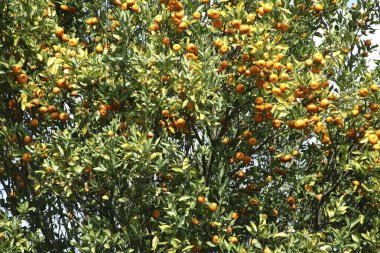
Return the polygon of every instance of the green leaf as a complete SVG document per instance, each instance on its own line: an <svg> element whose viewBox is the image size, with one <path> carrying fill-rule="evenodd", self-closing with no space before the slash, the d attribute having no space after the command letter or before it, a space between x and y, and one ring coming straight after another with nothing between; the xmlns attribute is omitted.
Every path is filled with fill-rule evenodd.
<svg viewBox="0 0 380 253"><path fill-rule="evenodd" d="M353 234L351 236L352 240L358 243L360 243L360 239L357 235Z"/></svg>
<svg viewBox="0 0 380 253"><path fill-rule="evenodd" d="M289 235L284 232L278 232L280 233L276 233L273 237L273 238L282 237L289 237L287 236Z"/></svg>
<svg viewBox="0 0 380 253"><path fill-rule="evenodd" d="M160 239L156 236L155 235L152 241L152 249L155 251L157 247L159 240Z"/></svg>

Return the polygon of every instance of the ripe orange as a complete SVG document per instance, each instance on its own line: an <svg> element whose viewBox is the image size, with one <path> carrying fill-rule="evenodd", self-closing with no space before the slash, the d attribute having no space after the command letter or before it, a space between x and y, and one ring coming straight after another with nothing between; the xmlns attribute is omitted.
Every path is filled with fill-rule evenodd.
<svg viewBox="0 0 380 253"><path fill-rule="evenodd" d="M306 107L307 111L310 113L314 113L318 111L319 110L318 106L313 103L309 103Z"/></svg>
<svg viewBox="0 0 380 253"><path fill-rule="evenodd" d="M328 135L324 135L321 142L323 143L321 144L330 144L331 142L330 137Z"/></svg>
<svg viewBox="0 0 380 253"><path fill-rule="evenodd" d="M250 28L249 25L243 24L239 26L239 32L242 34L246 34L250 32Z"/></svg>
<svg viewBox="0 0 380 253"><path fill-rule="evenodd" d="M193 218L192 219L192 224L194 225L198 225L199 224L199 220L195 217Z"/></svg>
<svg viewBox="0 0 380 253"><path fill-rule="evenodd" d="M231 216L232 219L238 219L239 215L237 212L233 212Z"/></svg>
<svg viewBox="0 0 380 253"><path fill-rule="evenodd" d="M19 76L18 74L17 81L19 84L24 84L28 82L28 76L25 74L20 74Z"/></svg>
<svg viewBox="0 0 380 253"><path fill-rule="evenodd" d="M306 122L302 119L297 119L299 120L296 120L294 124L295 128L299 130L299 129L303 129L307 127L307 126Z"/></svg>
<svg viewBox="0 0 380 253"><path fill-rule="evenodd" d="M24 153L21 158L22 162L27 163L31 161L32 155L29 153Z"/></svg>
<svg viewBox="0 0 380 253"><path fill-rule="evenodd" d="M245 86L242 84L237 84L236 88L235 86L235 91L239 94L240 94L244 93L245 89Z"/></svg>
<svg viewBox="0 0 380 253"><path fill-rule="evenodd" d="M170 44L170 38L168 37L164 37L162 41L163 44L167 46Z"/></svg>
<svg viewBox="0 0 380 253"><path fill-rule="evenodd" d="M98 44L95 49L96 53L100 53L99 54L103 52L103 46L100 44Z"/></svg>
<svg viewBox="0 0 380 253"><path fill-rule="evenodd" d="M136 0L127 0L126 3L128 7L129 7L133 6L136 2Z"/></svg>
<svg viewBox="0 0 380 253"><path fill-rule="evenodd" d="M257 142L256 138L250 137L252 138L247 139L249 140L247 141L250 146L254 146L258 143Z"/></svg>
<svg viewBox="0 0 380 253"><path fill-rule="evenodd" d="M313 60L316 62L321 63L323 59L323 55L320 53L318 52L313 55Z"/></svg>
<svg viewBox="0 0 380 253"><path fill-rule="evenodd" d="M359 186L360 184L361 183L357 180L353 180L352 183L353 186Z"/></svg>
<svg viewBox="0 0 380 253"><path fill-rule="evenodd" d="M245 156L244 153L239 151L240 152L236 152L235 157L237 160L242 161L243 160Z"/></svg>
<svg viewBox="0 0 380 253"><path fill-rule="evenodd" d="M193 43L189 43L186 47L186 49L188 52L193 53L197 52L197 50L198 50L196 45Z"/></svg>
<svg viewBox="0 0 380 253"><path fill-rule="evenodd" d="M64 33L61 37L62 41L64 42L68 42L70 38L69 35L65 34Z"/></svg>
<svg viewBox="0 0 380 253"><path fill-rule="evenodd" d="M279 79L277 74L271 74L269 78L269 81L273 83L277 83Z"/></svg>
<svg viewBox="0 0 380 253"><path fill-rule="evenodd" d="M201 204L205 203L206 200L204 196L198 196L197 201L199 201L197 202Z"/></svg>
<svg viewBox="0 0 380 253"><path fill-rule="evenodd" d="M178 44L174 44L173 46L173 50L176 52L180 51L181 50L181 46Z"/></svg>
<svg viewBox="0 0 380 253"><path fill-rule="evenodd" d="M320 102L320 107L324 108L324 109L328 107L330 105L330 101L327 99L322 99Z"/></svg>
<svg viewBox="0 0 380 253"><path fill-rule="evenodd" d="M32 137L28 135L24 136L24 139L23 139L26 144L28 144L32 142Z"/></svg>
<svg viewBox="0 0 380 253"><path fill-rule="evenodd" d="M59 113L57 112L52 112L50 116L52 120L58 120L59 118Z"/></svg>
<svg viewBox="0 0 380 253"><path fill-rule="evenodd" d="M160 216L160 211L156 210L155 209L152 213L152 216L154 219L158 219Z"/></svg>
<svg viewBox="0 0 380 253"><path fill-rule="evenodd" d="M238 238L236 237L231 237L229 238L231 243L234 244L238 244Z"/></svg>
<svg viewBox="0 0 380 253"><path fill-rule="evenodd" d="M296 157L300 155L298 154L300 154L298 150L293 150L292 153L293 156Z"/></svg>
<svg viewBox="0 0 380 253"><path fill-rule="evenodd" d="M291 196L287 198L287 201L289 205L291 205L295 204L295 198Z"/></svg>
<svg viewBox="0 0 380 253"><path fill-rule="evenodd" d="M369 92L370 91L366 88L362 88L359 90L359 94L361 97L365 97L368 96Z"/></svg>
<svg viewBox="0 0 380 253"><path fill-rule="evenodd" d="M284 162L289 162L293 159L292 156L287 154L288 155L284 155L280 157L280 161L286 163Z"/></svg>
<svg viewBox="0 0 380 253"><path fill-rule="evenodd" d="M181 129L185 127L186 123L186 120L182 118L178 118L178 119L174 121L174 124L177 129Z"/></svg>
<svg viewBox="0 0 380 253"><path fill-rule="evenodd" d="M273 8L272 4L268 3L266 3L263 7L265 13L268 13L272 11L273 9Z"/></svg>
<svg viewBox="0 0 380 253"><path fill-rule="evenodd" d="M271 253L271 250L267 247L266 246L262 253Z"/></svg>
<svg viewBox="0 0 380 253"><path fill-rule="evenodd" d="M57 27L55 30L55 35L60 38L64 35L64 29L61 27Z"/></svg>
<svg viewBox="0 0 380 253"><path fill-rule="evenodd" d="M12 69L12 73L15 74L20 74L21 73L21 69L22 69L20 65L17 64L13 66Z"/></svg>
<svg viewBox="0 0 380 253"><path fill-rule="evenodd" d="M42 114L46 114L48 112L48 108L45 106L43 106L39 108L39 112Z"/></svg>
<svg viewBox="0 0 380 253"><path fill-rule="evenodd" d="M251 163L251 157L249 155L245 155L243 159L243 163L247 165ZM243 171L242 171L238 174L243 176L246 174L240 174L245 172Z"/></svg>
<svg viewBox="0 0 380 253"><path fill-rule="evenodd" d="M192 16L193 16L193 18L198 20L199 18L200 20L201 16L200 12L194 12Z"/></svg>
<svg viewBox="0 0 380 253"><path fill-rule="evenodd" d="M59 115L59 119L62 121L67 121L69 117L68 113L64 112L60 114Z"/></svg>
<svg viewBox="0 0 380 253"><path fill-rule="evenodd" d="M373 145L377 144L379 140L379 137L375 134L370 134L368 137L368 142L372 144Z"/></svg>
<svg viewBox="0 0 380 253"><path fill-rule="evenodd" d="M324 11L323 10L323 5L321 4L315 4L314 6L314 10L318 12Z"/></svg>
<svg viewBox="0 0 380 253"><path fill-rule="evenodd" d="M217 207L217 203L213 202L214 203L210 203L209 208L210 211L215 212L216 211L218 206Z"/></svg>
<svg viewBox="0 0 380 253"><path fill-rule="evenodd" d="M274 128L278 128L282 126L283 122L279 120L276 119L272 121L272 125Z"/></svg>
<svg viewBox="0 0 380 253"><path fill-rule="evenodd" d="M219 239L218 235L214 235L213 237L212 235L212 241L214 244L218 244L219 243Z"/></svg>
<svg viewBox="0 0 380 253"><path fill-rule="evenodd" d="M33 127L38 127L39 123L37 119L33 119L30 121L30 125Z"/></svg>
<svg viewBox="0 0 380 253"><path fill-rule="evenodd" d="M79 39L74 38L70 38L68 42L69 46L74 47L76 47L78 45Z"/></svg>
<svg viewBox="0 0 380 253"><path fill-rule="evenodd" d="M372 84L371 87L371 91L373 92L377 92L379 90L379 86L375 84Z"/></svg>
<svg viewBox="0 0 380 253"><path fill-rule="evenodd" d="M138 12L140 7L139 6L138 4L135 4L131 6L131 11L136 12Z"/></svg>
<svg viewBox="0 0 380 253"><path fill-rule="evenodd" d="M239 20L236 19L231 21L231 26L234 28L238 29L242 24L243 23Z"/></svg>

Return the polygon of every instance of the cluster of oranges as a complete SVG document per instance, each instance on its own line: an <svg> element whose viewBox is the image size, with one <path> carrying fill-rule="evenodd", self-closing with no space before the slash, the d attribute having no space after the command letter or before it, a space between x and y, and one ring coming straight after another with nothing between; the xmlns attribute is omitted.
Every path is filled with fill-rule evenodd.
<svg viewBox="0 0 380 253"><path fill-rule="evenodd" d="M181 131L186 134L189 133L189 129L188 129L186 120L182 117L179 117L175 118L175 115L168 110L166 109L165 109L161 111L162 120L161 118L160 122L160 126L163 127L167 126L167 129L168 133L173 134L177 131Z"/></svg>

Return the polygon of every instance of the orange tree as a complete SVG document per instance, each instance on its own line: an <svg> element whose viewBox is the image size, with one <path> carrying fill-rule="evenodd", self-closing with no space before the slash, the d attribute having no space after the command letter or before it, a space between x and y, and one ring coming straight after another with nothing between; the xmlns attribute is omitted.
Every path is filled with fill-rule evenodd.
<svg viewBox="0 0 380 253"><path fill-rule="evenodd" d="M379 2L375 0L360 1L348 7L348 0L269 0L265 1L211 0L93 0L73 1L9 0L0 2L0 242L0 252L327 252L374 252L380 248L380 175L379 65L370 67L366 58L377 47L364 37L374 32L374 26L379 23Z"/></svg>

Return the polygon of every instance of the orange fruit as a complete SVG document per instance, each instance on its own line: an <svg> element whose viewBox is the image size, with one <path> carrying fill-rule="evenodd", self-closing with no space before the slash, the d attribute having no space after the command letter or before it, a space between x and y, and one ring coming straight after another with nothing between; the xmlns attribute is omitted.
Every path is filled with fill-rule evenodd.
<svg viewBox="0 0 380 253"><path fill-rule="evenodd" d="M243 160L245 156L244 153L243 153L239 151L240 152L236 152L235 157L237 160L242 161Z"/></svg>
<svg viewBox="0 0 380 253"><path fill-rule="evenodd" d="M69 35L65 34L64 33L61 37L62 41L64 42L68 42L70 38Z"/></svg>
<svg viewBox="0 0 380 253"><path fill-rule="evenodd" d="M303 129L307 127L307 126L306 122L302 119L299 119L295 121L294 125L296 129Z"/></svg>
<svg viewBox="0 0 380 253"><path fill-rule="evenodd" d="M318 52L313 55L313 60L316 62L321 63L324 57L323 56L321 53Z"/></svg>
<svg viewBox="0 0 380 253"><path fill-rule="evenodd" d="M379 140L379 137L375 134L370 134L368 137L368 142L372 144L373 145L377 144Z"/></svg>
<svg viewBox="0 0 380 253"><path fill-rule="evenodd" d="M13 66L12 69L12 73L15 74L20 74L22 69L20 65L17 64Z"/></svg>
<svg viewBox="0 0 380 253"><path fill-rule="evenodd" d="M240 94L244 93L245 89L245 86L242 84L237 84L236 88L235 86L235 91L239 94Z"/></svg>
<svg viewBox="0 0 380 253"><path fill-rule="evenodd" d="M315 4L314 6L314 10L318 12L324 11L323 10L323 5L321 4Z"/></svg>
<svg viewBox="0 0 380 253"><path fill-rule="evenodd" d="M186 49L188 52L193 53L197 52L197 50L198 50L196 45L193 43L189 43L186 47Z"/></svg>
<svg viewBox="0 0 380 253"><path fill-rule="evenodd" d="M313 103L309 103L306 107L307 111L310 113L314 113L318 111L319 109L319 107Z"/></svg>
<svg viewBox="0 0 380 253"><path fill-rule="evenodd" d="M194 12L192 16L193 16L193 18L198 20L199 18L200 20L201 16L200 12Z"/></svg>
<svg viewBox="0 0 380 253"><path fill-rule="evenodd" d="M128 7L129 7L133 6L136 2L136 0L127 0L126 3Z"/></svg>
<svg viewBox="0 0 380 253"><path fill-rule="evenodd" d="M361 183L357 180L353 180L352 183L353 186L359 186L360 184Z"/></svg>
<svg viewBox="0 0 380 253"><path fill-rule="evenodd" d="M152 216L154 219L158 219L160 216L160 211L156 210L155 209L152 213Z"/></svg>
<svg viewBox="0 0 380 253"><path fill-rule="evenodd" d="M330 101L327 99L322 99L320 102L320 107L324 108L324 109L328 107L330 105Z"/></svg>
<svg viewBox="0 0 380 253"><path fill-rule="evenodd" d="M186 120L182 118L178 118L178 119L174 121L174 124L177 129L181 129L185 127L186 123Z"/></svg>
<svg viewBox="0 0 380 253"><path fill-rule="evenodd" d="M32 142L32 137L28 135L24 136L24 139L23 139L26 144L28 144Z"/></svg>
<svg viewBox="0 0 380 253"><path fill-rule="evenodd" d="M33 127L38 127L39 123L37 119L33 119L30 121L30 125Z"/></svg>
<svg viewBox="0 0 380 253"><path fill-rule="evenodd" d="M193 218L192 219L192 224L194 225L198 225L199 224L199 220L195 217Z"/></svg>
<svg viewBox="0 0 380 253"><path fill-rule="evenodd" d="M229 238L231 243L234 244L238 244L238 238L236 237L231 237Z"/></svg>
<svg viewBox="0 0 380 253"><path fill-rule="evenodd" d="M173 50L176 52L180 51L181 50L181 46L178 44L174 44L173 46Z"/></svg>
<svg viewBox="0 0 380 253"><path fill-rule="evenodd" d="M267 247L265 247L262 253L271 253L271 250Z"/></svg>
<svg viewBox="0 0 380 253"><path fill-rule="evenodd" d="M247 139L249 140L247 141L250 146L254 146L258 143L257 142L256 138L250 137L252 138Z"/></svg>
<svg viewBox="0 0 380 253"><path fill-rule="evenodd" d="M239 215L237 212L233 212L231 216L232 219L238 219Z"/></svg>
<svg viewBox="0 0 380 253"><path fill-rule="evenodd" d="M365 97L368 96L369 92L370 91L366 88L362 88L359 90L359 94L361 97Z"/></svg>
<svg viewBox="0 0 380 253"><path fill-rule="evenodd" d="M214 203L210 203L209 208L210 211L215 212L216 211L218 206L217 203L213 202Z"/></svg>
<svg viewBox="0 0 380 253"><path fill-rule="evenodd" d="M298 154L300 154L298 150L293 150L292 153L293 156L296 157L300 155Z"/></svg>
<svg viewBox="0 0 380 253"><path fill-rule="evenodd" d="M100 53L99 54L103 52L103 46L100 44L98 44L95 49L96 53Z"/></svg>
<svg viewBox="0 0 380 253"><path fill-rule="evenodd" d="M139 10L139 5L137 4L135 4L131 6L131 10L134 12L138 12Z"/></svg>
<svg viewBox="0 0 380 253"><path fill-rule="evenodd" d="M212 236L212 241L214 244L218 244L219 242L219 237L217 235L213 235L215 236Z"/></svg>
<svg viewBox="0 0 380 253"><path fill-rule="evenodd" d="M198 196L197 201L199 201L197 202L201 204L205 203L206 200L204 196Z"/></svg>
<svg viewBox="0 0 380 253"><path fill-rule="evenodd" d="M55 35L60 38L64 35L64 29L61 27L57 27L55 30Z"/></svg>
<svg viewBox="0 0 380 253"><path fill-rule="evenodd" d="M295 198L291 196L287 198L287 201L289 205L291 205L295 204Z"/></svg>
<svg viewBox="0 0 380 253"><path fill-rule="evenodd" d="M59 118L61 121L65 121L68 120L69 116L68 113L64 112L60 114L59 113Z"/></svg>
<svg viewBox="0 0 380 253"><path fill-rule="evenodd" d="M22 162L28 163L29 162L30 162L32 157L30 153L24 153L21 158Z"/></svg>
<svg viewBox="0 0 380 253"><path fill-rule="evenodd" d="M28 76L25 74L20 74L19 76L18 74L17 81L19 84L24 84L28 82Z"/></svg>
<svg viewBox="0 0 380 253"><path fill-rule="evenodd" d="M269 78L269 81L273 83L277 83L279 79L277 74L271 74Z"/></svg>
<svg viewBox="0 0 380 253"><path fill-rule="evenodd" d="M377 92L379 90L379 86L375 84L372 84L371 87L371 91L373 92Z"/></svg>
<svg viewBox="0 0 380 253"><path fill-rule="evenodd" d="M265 5L264 3L263 9L265 13L268 13L272 11L273 9L273 8L272 4L268 3L266 3Z"/></svg>
<svg viewBox="0 0 380 253"><path fill-rule="evenodd" d="M249 25L243 24L239 26L239 32L242 34L246 34L250 32L250 28Z"/></svg>

